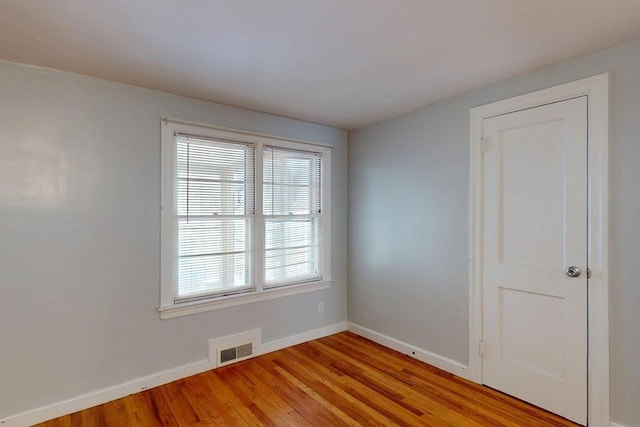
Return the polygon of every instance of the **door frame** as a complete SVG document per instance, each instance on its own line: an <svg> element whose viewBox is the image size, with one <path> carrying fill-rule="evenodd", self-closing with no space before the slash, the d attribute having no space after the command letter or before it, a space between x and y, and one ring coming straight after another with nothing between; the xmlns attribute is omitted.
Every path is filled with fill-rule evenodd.
<svg viewBox="0 0 640 427"><path fill-rule="evenodd" d="M608 170L609 74L605 73L561 85L477 107L470 109L470 187L469 294L469 356L468 379L482 384L482 367L481 348L483 315L482 282L483 238L482 234L483 182L482 142L483 120L491 117L583 96L587 96L588 124L588 226L587 237L589 267L592 271L588 283L588 366L587 370L588 386L588 425L592 427L609 426L609 343L608 266Z"/></svg>

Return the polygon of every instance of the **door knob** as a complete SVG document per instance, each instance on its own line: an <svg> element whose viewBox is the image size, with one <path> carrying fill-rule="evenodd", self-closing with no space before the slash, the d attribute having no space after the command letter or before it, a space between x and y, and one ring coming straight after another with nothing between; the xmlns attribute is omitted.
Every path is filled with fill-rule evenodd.
<svg viewBox="0 0 640 427"><path fill-rule="evenodd" d="M566 275L570 277L575 278L579 277L581 275L581 271L579 267L575 266L569 266L566 271Z"/></svg>

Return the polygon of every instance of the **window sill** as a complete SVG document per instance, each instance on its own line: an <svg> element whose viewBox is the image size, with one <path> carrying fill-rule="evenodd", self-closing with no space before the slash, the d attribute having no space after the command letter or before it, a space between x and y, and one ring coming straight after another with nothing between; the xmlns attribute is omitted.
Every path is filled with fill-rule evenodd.
<svg viewBox="0 0 640 427"><path fill-rule="evenodd" d="M311 292L330 288L333 280L323 280L325 281L314 282L280 288L265 290L259 293L252 293L244 295L236 295L201 301L196 301L158 308L161 319L167 319L230 307L253 303L278 298Z"/></svg>

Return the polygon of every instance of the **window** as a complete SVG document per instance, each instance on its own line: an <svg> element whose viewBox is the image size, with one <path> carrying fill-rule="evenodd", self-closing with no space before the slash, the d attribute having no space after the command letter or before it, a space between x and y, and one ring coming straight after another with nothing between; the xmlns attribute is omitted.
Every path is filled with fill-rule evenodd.
<svg viewBox="0 0 640 427"><path fill-rule="evenodd" d="M329 195L330 147L190 124L162 119L162 260L161 311L164 318L329 287L330 279L330 236Z"/></svg>
<svg viewBox="0 0 640 427"><path fill-rule="evenodd" d="M320 153L283 149L275 147L263 147L263 206L265 237L264 257L265 263L265 286L272 287L285 285L292 282L308 279L312 280L321 278L319 260L320 241L318 233L321 204L322 157Z"/></svg>
<svg viewBox="0 0 640 427"><path fill-rule="evenodd" d="M218 294L236 293L251 288L249 266L251 245L248 239L254 214L254 148L246 144L217 141L212 139L176 134L174 138L177 161L176 192L177 248L177 289L175 300L180 301Z"/></svg>

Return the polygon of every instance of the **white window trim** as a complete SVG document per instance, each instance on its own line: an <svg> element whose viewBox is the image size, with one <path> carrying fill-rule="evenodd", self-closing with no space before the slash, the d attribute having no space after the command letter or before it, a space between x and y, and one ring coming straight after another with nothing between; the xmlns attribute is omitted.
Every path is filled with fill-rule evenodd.
<svg viewBox="0 0 640 427"><path fill-rule="evenodd" d="M178 317L213 310L326 289L332 284L331 265L331 147L327 145L289 139L219 127L205 125L162 117L161 122L161 289L159 313L162 319ZM255 285L255 289L241 294L213 297L195 301L175 303L177 281L175 275L175 255L177 242L173 213L176 190L176 168L175 133L188 134L212 138L217 138L253 144L257 153L266 145L301 150L323 152L323 168L322 197L321 234L320 271L324 274L320 280L292 284L265 290L262 272L264 259L262 255L252 257L252 281ZM255 201L256 217L262 217L262 185L255 185ZM256 219L255 231L258 235L254 241L263 242L264 238L261 222ZM255 176L262 176L262 165L261 156L256 155ZM254 255L263 253L261 245L253 250Z"/></svg>

